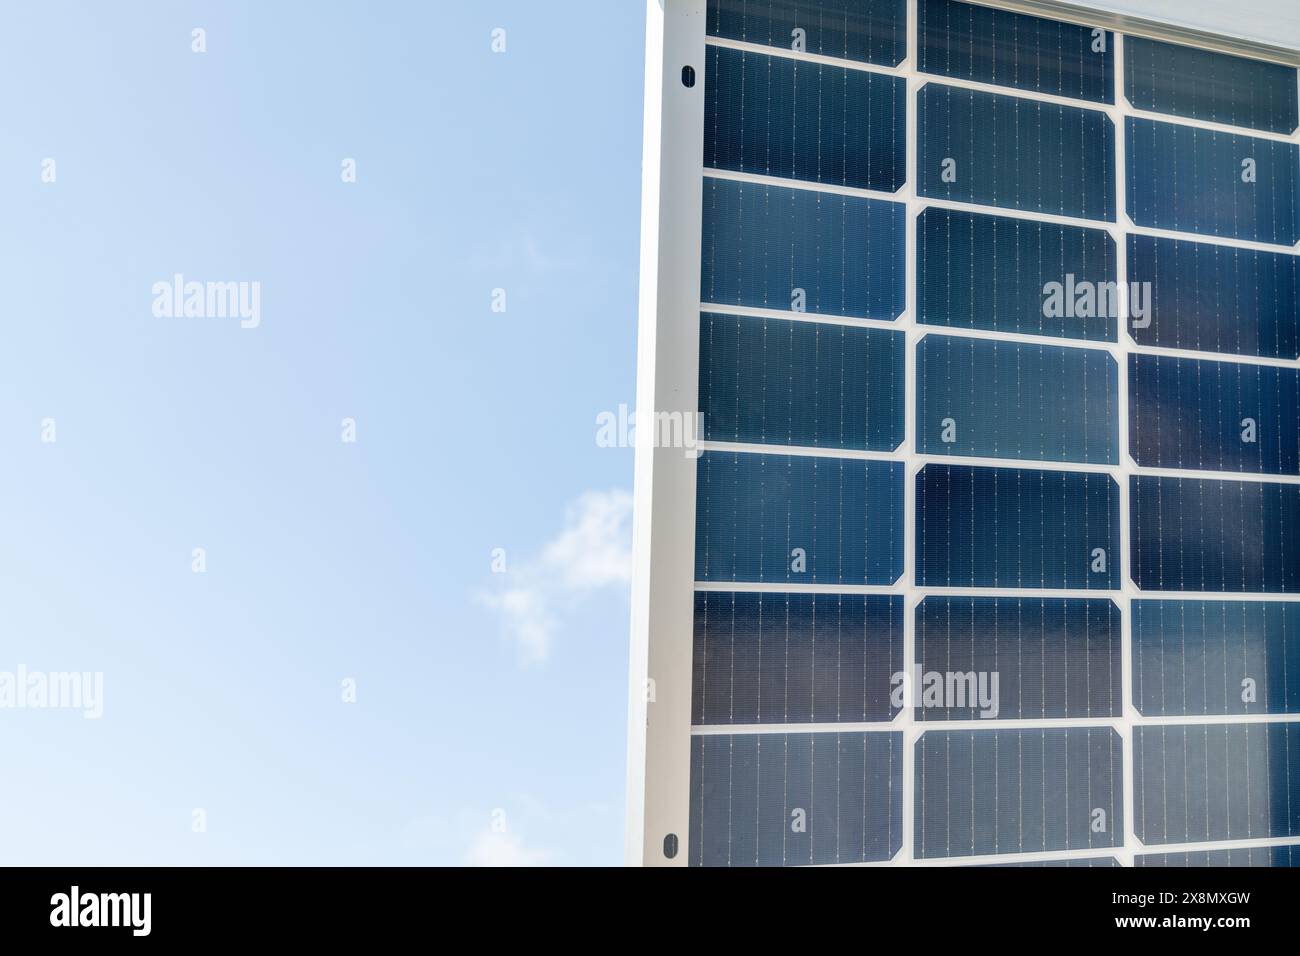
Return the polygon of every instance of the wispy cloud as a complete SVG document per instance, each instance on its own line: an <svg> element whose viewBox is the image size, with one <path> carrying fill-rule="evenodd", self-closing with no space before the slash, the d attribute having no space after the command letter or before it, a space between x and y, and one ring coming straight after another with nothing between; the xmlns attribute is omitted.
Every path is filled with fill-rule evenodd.
<svg viewBox="0 0 1300 956"><path fill-rule="evenodd" d="M601 589L627 586L631 576L631 530L632 496L625 488L606 491L588 491L567 509L561 532L543 547L538 555L506 570L502 589L480 595L484 603L500 612L524 662L536 663L547 659L560 619L586 597Z"/></svg>
<svg viewBox="0 0 1300 956"><path fill-rule="evenodd" d="M534 867L547 865L552 856L548 851L526 847L520 838L509 832L497 832L489 829L480 833L466 853L465 861L469 866L484 867Z"/></svg>

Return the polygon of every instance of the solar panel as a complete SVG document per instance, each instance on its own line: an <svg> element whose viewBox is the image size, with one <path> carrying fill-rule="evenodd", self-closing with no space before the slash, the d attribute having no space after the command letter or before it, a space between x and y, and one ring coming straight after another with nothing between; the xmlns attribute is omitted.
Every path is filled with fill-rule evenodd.
<svg viewBox="0 0 1300 956"><path fill-rule="evenodd" d="M1111 727L1014 729L1010 730L926 731L918 740L915 776L916 808L914 847L918 858L954 857L1115 847L1123 841L1122 743Z"/></svg>
<svg viewBox="0 0 1300 956"><path fill-rule="evenodd" d="M1300 605L1267 601L1143 600L1132 602L1133 657L1133 693L1135 706L1146 717L1300 713Z"/></svg>
<svg viewBox="0 0 1300 956"><path fill-rule="evenodd" d="M647 123L645 279L638 421L666 416L700 441L638 441L629 859L672 865L1293 866L1300 857L1300 163L1296 71L1213 37L1142 29L1097 11L1095 24L1056 21L1048 4L926 0L656 0L649 5L655 51Z"/></svg>
<svg viewBox="0 0 1300 956"><path fill-rule="evenodd" d="M898 77L716 46L709 48L706 81L705 164L711 168L893 193L903 184L905 173L905 82Z"/></svg>
<svg viewBox="0 0 1300 956"><path fill-rule="evenodd" d="M701 725L891 721L899 709L893 702L893 675L902 669L904 618L902 597L895 595L807 594L699 591L695 596L693 723Z"/></svg>
<svg viewBox="0 0 1300 956"><path fill-rule="evenodd" d="M1106 103L1113 102L1113 46L1109 32L978 5L944 0L919 0L917 7L919 27L918 68L921 72Z"/></svg>
<svg viewBox="0 0 1300 956"><path fill-rule="evenodd" d="M696 580L875 585L890 585L902 574L903 510L902 465L896 462L710 451L698 458Z"/></svg>
<svg viewBox="0 0 1300 956"><path fill-rule="evenodd" d="M1126 120L1127 182L1127 212L1138 226L1292 246L1300 239L1300 193L1296 179L1300 172L1300 145L1218 130L1131 117Z"/></svg>
<svg viewBox="0 0 1300 956"><path fill-rule="evenodd" d="M934 701L921 700L913 718L917 721L1091 718L1121 716L1121 615L1109 599L927 596L916 610L915 637L917 672L930 677L921 692L934 694ZM994 685L980 687L980 675L996 675Z"/></svg>
<svg viewBox="0 0 1300 956"><path fill-rule="evenodd" d="M1112 357L1104 351L964 337L926 335L919 343L916 350L917 442L921 454L1084 463L1118 463L1118 369Z"/></svg>
<svg viewBox="0 0 1300 956"><path fill-rule="evenodd" d="M1115 241L1103 230L929 206L919 214L916 229L916 322L923 324L1098 341L1116 340L1116 314L1105 310L1045 309L1044 288L1073 280L1075 288L1102 287L1117 280Z"/></svg>
<svg viewBox="0 0 1300 956"><path fill-rule="evenodd" d="M931 463L924 466L916 477L916 584L922 587L1052 588L1085 590L1118 588L1119 488L1108 474L979 467Z"/></svg>
<svg viewBox="0 0 1300 956"><path fill-rule="evenodd" d="M895 320L905 309L905 206L897 203L711 178L705 179L701 300L710 304L794 311L809 314L885 320Z"/></svg>
<svg viewBox="0 0 1300 956"><path fill-rule="evenodd" d="M1019 97L933 83L927 83L917 94L918 151L917 184L921 196L1087 219L1108 220L1115 219L1113 125L1103 112Z"/></svg>
<svg viewBox="0 0 1300 956"><path fill-rule="evenodd" d="M1300 369L1132 353L1129 357L1130 432L1131 450L1137 463L1154 467L1290 475L1300 474Z"/></svg>
<svg viewBox="0 0 1300 956"><path fill-rule="evenodd" d="M1296 71L1280 65L1136 37L1125 40L1125 86L1130 104L1138 109L1230 125L1288 134L1295 131L1298 123Z"/></svg>
<svg viewBox="0 0 1300 956"><path fill-rule="evenodd" d="M1300 358L1300 275L1295 254L1129 233L1127 265L1129 281L1150 290L1147 314L1129 330L1140 346L1292 359Z"/></svg>
<svg viewBox="0 0 1300 956"><path fill-rule="evenodd" d="M879 328L860 328L762 317L705 313L701 317L700 348L700 406L706 440L882 451L895 450L904 439L903 383L905 359L903 333Z"/></svg>

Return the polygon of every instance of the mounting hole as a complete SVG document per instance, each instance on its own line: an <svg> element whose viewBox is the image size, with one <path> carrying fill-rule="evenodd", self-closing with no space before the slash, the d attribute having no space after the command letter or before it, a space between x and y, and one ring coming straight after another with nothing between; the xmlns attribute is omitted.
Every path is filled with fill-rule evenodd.
<svg viewBox="0 0 1300 956"><path fill-rule="evenodd" d="M664 837L663 848L665 857L670 860L676 857L679 849L679 841L678 836L674 833L670 833Z"/></svg>
<svg viewBox="0 0 1300 956"><path fill-rule="evenodd" d="M688 65L682 68L682 81L684 86L688 88L693 88L696 84L696 71L692 66Z"/></svg>

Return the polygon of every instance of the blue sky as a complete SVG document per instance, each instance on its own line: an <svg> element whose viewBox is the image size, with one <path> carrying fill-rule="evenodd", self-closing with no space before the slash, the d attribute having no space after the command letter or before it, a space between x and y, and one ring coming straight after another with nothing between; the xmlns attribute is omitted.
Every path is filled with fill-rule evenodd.
<svg viewBox="0 0 1300 956"><path fill-rule="evenodd" d="M0 274L7 292L0 357L0 672L103 672L103 717L87 720L76 708L0 708L0 864L619 863L622 853L631 451L596 447L595 416L634 398L644 6L635 0L358 2L50 2L0 10ZM188 281L260 283L260 324L249 329L233 317L155 317L152 286L179 273ZM493 29L506 29L506 53L491 52ZM342 182L343 159L356 160L356 183ZM506 313L491 311L495 288L506 289ZM206 53L192 52L194 28L205 30ZM506 574L491 571L496 548L504 549ZM356 681L356 703L342 701L345 679ZM205 549L206 571L193 571L194 548Z"/></svg>

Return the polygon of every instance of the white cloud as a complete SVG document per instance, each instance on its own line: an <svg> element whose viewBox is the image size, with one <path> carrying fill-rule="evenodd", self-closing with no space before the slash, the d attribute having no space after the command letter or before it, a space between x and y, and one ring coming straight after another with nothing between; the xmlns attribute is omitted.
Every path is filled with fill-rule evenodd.
<svg viewBox="0 0 1300 956"><path fill-rule="evenodd" d="M537 662L547 659L562 612L572 609L585 596L600 589L626 586L631 578L631 531L632 497L624 488L601 492L587 491L566 512L564 526L558 535L543 547L539 556L513 567L507 566L505 586L498 592L481 595L482 602L500 611L524 661Z"/></svg>
<svg viewBox="0 0 1300 956"><path fill-rule="evenodd" d="M548 851L526 848L521 840L511 832L496 832L490 829L481 832L466 853L465 861L468 865L478 867L534 867L546 865L552 855Z"/></svg>

